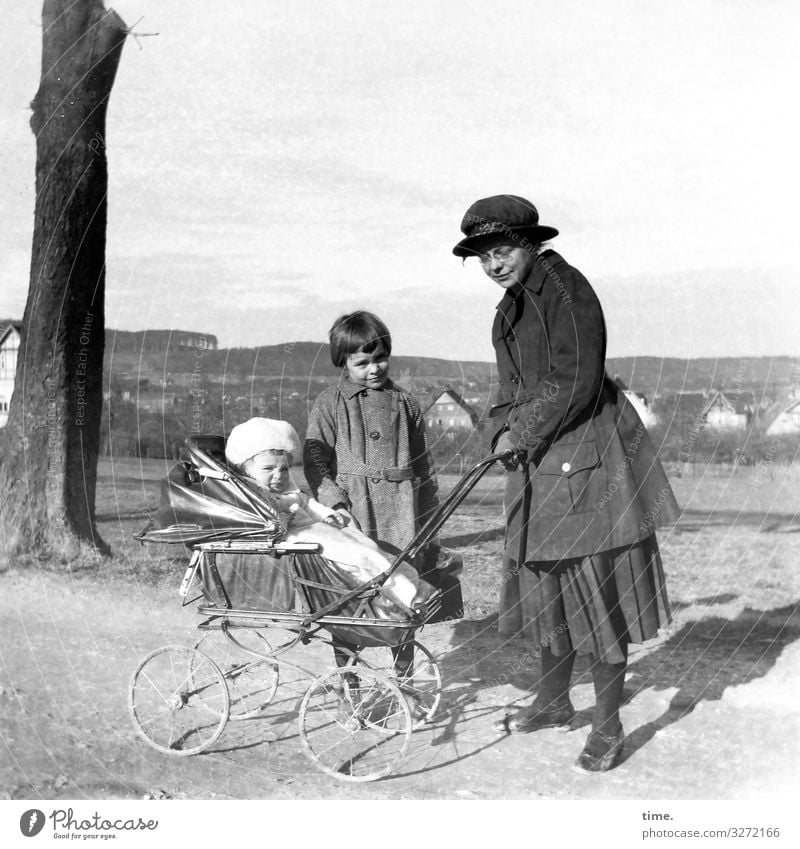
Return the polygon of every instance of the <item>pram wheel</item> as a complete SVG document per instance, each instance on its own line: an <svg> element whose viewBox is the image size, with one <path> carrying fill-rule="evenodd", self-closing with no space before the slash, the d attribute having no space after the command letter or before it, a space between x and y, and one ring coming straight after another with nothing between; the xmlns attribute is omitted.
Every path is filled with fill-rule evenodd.
<svg viewBox="0 0 800 849"><path fill-rule="evenodd" d="M421 723L432 721L441 699L442 679L439 666L431 652L419 642L407 643L409 655L397 654L397 649L382 646L361 648L354 653L347 665L362 665L380 672L395 682L408 700L414 722Z"/></svg>
<svg viewBox="0 0 800 849"><path fill-rule="evenodd" d="M357 782L371 781L389 775L407 752L412 732L412 721L408 703L398 686L385 675L367 667L354 668L349 666L332 670L314 681L303 698L299 713L300 738L306 754L319 769L338 779Z"/></svg>
<svg viewBox="0 0 800 849"><path fill-rule="evenodd" d="M220 736L228 718L230 703L227 685L220 669L207 655L193 648L182 646L166 646L152 652L141 662L132 676L129 692L129 709L136 731L144 741L158 751L172 755L185 756L196 754L210 747Z"/></svg>
<svg viewBox="0 0 800 849"><path fill-rule="evenodd" d="M265 658L258 660L250 652L262 656L271 653L271 645L261 634L251 629L237 629L235 637L225 634L219 630L209 631L196 643L195 648L213 659L222 672L228 687L230 700L229 719L233 721L249 719L260 715L276 694L279 683L279 671L278 664Z"/></svg>

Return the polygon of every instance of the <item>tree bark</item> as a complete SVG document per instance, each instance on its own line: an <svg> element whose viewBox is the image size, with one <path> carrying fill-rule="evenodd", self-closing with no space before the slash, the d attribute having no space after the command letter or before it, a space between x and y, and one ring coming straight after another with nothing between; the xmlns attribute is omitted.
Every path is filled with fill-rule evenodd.
<svg viewBox="0 0 800 849"><path fill-rule="evenodd" d="M27 551L68 561L89 548L108 553L95 528L95 492L101 416L104 342L105 249L107 204L106 109L128 28L118 15L98 0L45 0L43 10L43 52L40 84L32 104L31 126L36 138L36 194L30 279L12 404L0 454L0 500L7 552Z"/></svg>

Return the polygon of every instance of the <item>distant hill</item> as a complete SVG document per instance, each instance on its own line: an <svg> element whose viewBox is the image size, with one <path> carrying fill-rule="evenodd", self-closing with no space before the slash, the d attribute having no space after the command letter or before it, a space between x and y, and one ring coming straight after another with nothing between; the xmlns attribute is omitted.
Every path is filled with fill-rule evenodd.
<svg viewBox="0 0 800 849"><path fill-rule="evenodd" d="M214 350L193 350L171 347L166 352L129 344L130 340L124 339L121 346L113 331L108 331L106 350L108 366L110 360L115 373L126 372L144 377L154 377L168 373L175 374L197 371L212 375L226 375L229 379L282 378L335 377L339 371L330 361L329 347L326 343L298 342L254 348L234 348ZM392 356L392 372L396 375L406 372L418 379L467 381L472 380L485 382L489 380L493 366L485 361L459 362L434 358L402 356Z"/></svg>
<svg viewBox="0 0 800 849"><path fill-rule="evenodd" d="M617 373L632 390L648 396L671 394L681 392L709 390L713 388L739 392L745 389L756 390L772 389L780 392L800 382L800 358L783 356L779 357L755 357L701 358L685 359L644 356L608 359L607 370L612 377Z"/></svg>
<svg viewBox="0 0 800 849"><path fill-rule="evenodd" d="M217 337L213 334L175 330L119 331L107 328L105 370L132 380L145 379L156 382L170 375L184 385L193 374L208 380L235 384L277 380L329 382L340 371L331 364L327 343L305 341L250 348L217 349ZM632 390L650 398L684 392L707 392L713 388L738 393L747 390L753 391L757 401L764 394L781 398L800 383L800 357L667 358L642 356L608 359L606 368L612 377L618 375ZM486 391L496 380L494 363L482 361L456 361L437 358L398 355L392 357L392 373L395 378L433 386L451 384L456 387L471 385ZM18 319L0 319L0 330L9 322Z"/></svg>
<svg viewBox="0 0 800 849"><path fill-rule="evenodd" d="M107 349L113 348L116 352L140 353L144 350L148 352L161 352L173 349L178 350L190 348L199 348L215 350L219 347L217 337L213 334L173 329L164 330L122 331L106 329L106 345Z"/></svg>
<svg viewBox="0 0 800 849"><path fill-rule="evenodd" d="M108 330L107 365L111 364L114 372L153 378L165 375L197 372L222 377L231 382L265 379L302 379L335 377L339 371L330 363L328 344L315 342L292 342L255 348L234 348L214 350L191 350L173 347L165 351L152 350L139 339L128 339ZM607 368L611 376L619 375L631 389L649 397L691 391L705 391L714 388L735 391L769 388L776 391L785 390L800 380L800 358L790 357L697 358L689 359L644 356L608 359ZM458 385L472 382L485 387L494 382L495 364L482 361L455 361L436 358L397 355L392 357L392 373L397 377L404 374L416 380L436 384L454 383Z"/></svg>

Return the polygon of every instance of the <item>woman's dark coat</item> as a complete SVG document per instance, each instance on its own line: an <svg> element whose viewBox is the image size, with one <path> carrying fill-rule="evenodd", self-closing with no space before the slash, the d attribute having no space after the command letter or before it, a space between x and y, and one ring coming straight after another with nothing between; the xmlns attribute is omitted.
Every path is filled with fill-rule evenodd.
<svg viewBox="0 0 800 849"><path fill-rule="evenodd" d="M501 398L490 414L505 417L499 432L507 430L528 461L508 476L506 491L506 556L518 563L580 557L631 544L651 536L657 527L677 520L680 511L650 439L636 411L605 373L606 331L600 303L586 278L554 251L543 252L525 283L508 289L498 308L492 335L498 366Z"/></svg>

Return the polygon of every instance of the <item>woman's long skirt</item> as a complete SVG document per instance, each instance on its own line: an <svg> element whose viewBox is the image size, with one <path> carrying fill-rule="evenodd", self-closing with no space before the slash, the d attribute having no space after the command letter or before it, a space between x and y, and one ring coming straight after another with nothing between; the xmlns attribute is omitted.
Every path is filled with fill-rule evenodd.
<svg viewBox="0 0 800 849"><path fill-rule="evenodd" d="M606 663L619 663L625 661L624 645L652 639L671 619L662 564L656 537L652 536L638 543L580 558L525 563L520 569L513 560L506 560L501 589L499 623L500 634L524 634L559 657L573 650L581 654L590 654Z"/></svg>

